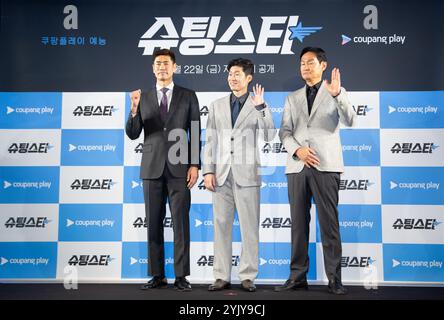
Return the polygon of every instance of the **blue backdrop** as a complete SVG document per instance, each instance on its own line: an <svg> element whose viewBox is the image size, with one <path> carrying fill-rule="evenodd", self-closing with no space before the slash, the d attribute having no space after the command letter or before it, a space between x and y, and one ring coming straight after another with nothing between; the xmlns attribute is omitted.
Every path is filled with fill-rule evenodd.
<svg viewBox="0 0 444 320"><path fill-rule="evenodd" d="M343 82L359 120L354 129L340 129L346 171L341 177L339 216L343 246L343 282L373 286L392 283L411 283L439 285L444 284L444 73L442 36L444 4L439 1L388 1L369 6L363 1L232 1L211 4L205 1L171 1L162 3L147 1L5 1L1 2L0 102L0 280L5 281L60 281L73 278L83 281L140 281L146 277L147 263L146 234L147 223L144 216L142 181L138 178L143 140L130 141L125 135L124 126L129 110L129 90L154 86L150 56L155 47L170 47L176 52L178 67L174 82L196 90L200 104L203 134L210 102L228 93L226 65L230 59L241 56L254 60L256 70L254 81L264 85L275 124L279 128L286 94L302 86L298 65L299 51L306 46L321 46L326 50L330 64L324 77L329 78L332 67L340 67ZM264 172L261 194L259 282L282 282L289 274L291 223L284 170L286 151L277 139L259 146ZM211 194L206 191L201 177L192 192L191 223L191 282L212 282L213 240ZM315 204L312 210L309 281L325 282ZM165 226L167 276L173 278L172 220L167 214ZM241 248L239 223L236 217L233 230L233 279L237 280L237 268Z"/></svg>

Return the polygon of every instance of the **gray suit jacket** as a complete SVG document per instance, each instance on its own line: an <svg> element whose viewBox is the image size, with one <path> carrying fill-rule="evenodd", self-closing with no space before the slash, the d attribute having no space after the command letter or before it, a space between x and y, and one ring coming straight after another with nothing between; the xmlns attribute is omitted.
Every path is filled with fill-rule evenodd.
<svg viewBox="0 0 444 320"><path fill-rule="evenodd" d="M356 116L351 104L348 99L345 88L342 88L340 93L335 99L329 94L324 83L322 83L316 96L310 116L308 114L308 108L306 94L306 86L289 94L286 99L282 121L279 136L288 153L286 173L297 173L303 170L304 165L303 161L296 157L294 154L297 149L302 146L306 146L314 149L320 161L320 165L315 167L320 171L339 172L344 172L342 149L339 133L340 121L347 126L353 126Z"/></svg>
<svg viewBox="0 0 444 320"><path fill-rule="evenodd" d="M271 141L276 134L276 132L271 113L267 106L261 111L257 110L250 95L241 110L234 126L232 128L231 117L230 95L214 101L210 106L205 137L205 142L202 174L214 173L216 177L216 182L219 187L223 185L231 169L235 182L241 186L261 186L261 180L259 174L260 159L257 144L258 134L266 141Z"/></svg>
<svg viewBox="0 0 444 320"><path fill-rule="evenodd" d="M138 138L143 128L144 134L144 143L142 151L143 152L140 171L140 179L158 179L162 174L166 165L174 177L186 177L188 169L190 165L197 165L200 169L200 114L198 100L194 91L175 85L173 89L172 98L166 120L164 123L160 116L160 110L156 90L155 88L150 89L142 92L138 110L136 116L132 117L130 112L126 125L126 133L129 138L133 140ZM171 131L173 137L176 137L175 132L179 131L183 133L181 139L169 140L169 135Z"/></svg>

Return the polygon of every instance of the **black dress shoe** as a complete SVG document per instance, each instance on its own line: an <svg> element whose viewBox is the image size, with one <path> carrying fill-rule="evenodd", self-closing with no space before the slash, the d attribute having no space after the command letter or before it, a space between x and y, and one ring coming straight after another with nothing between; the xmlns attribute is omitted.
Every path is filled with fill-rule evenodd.
<svg viewBox="0 0 444 320"><path fill-rule="evenodd" d="M177 277L174 283L174 288L179 291L192 291L192 288L190 282L184 277Z"/></svg>
<svg viewBox="0 0 444 320"><path fill-rule="evenodd" d="M256 287L253 282L253 281L250 280L249 279L241 281L241 288L245 291L250 292L254 292L256 291Z"/></svg>
<svg viewBox="0 0 444 320"><path fill-rule="evenodd" d="M328 287L328 292L338 295L343 295L347 294L348 290L343 286L341 282L337 281L333 282L329 282Z"/></svg>
<svg viewBox="0 0 444 320"><path fill-rule="evenodd" d="M224 289L228 289L231 288L231 283L223 280L221 279L217 279L215 282L208 287L208 291L219 291Z"/></svg>
<svg viewBox="0 0 444 320"><path fill-rule="evenodd" d="M283 284L285 285L277 286L274 289L275 292L278 292L290 290L297 290L301 289L308 290L308 284L306 279L305 279L298 281L293 279L289 279Z"/></svg>
<svg viewBox="0 0 444 320"><path fill-rule="evenodd" d="M165 277L157 276L153 276L145 285L144 283L141 287L141 290L145 290L157 288L166 288L168 284L167 280Z"/></svg>

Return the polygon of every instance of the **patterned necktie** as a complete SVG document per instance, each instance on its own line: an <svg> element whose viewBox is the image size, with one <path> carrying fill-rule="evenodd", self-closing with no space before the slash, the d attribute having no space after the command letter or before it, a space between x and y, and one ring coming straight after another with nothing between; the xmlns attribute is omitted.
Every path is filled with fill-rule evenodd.
<svg viewBox="0 0 444 320"><path fill-rule="evenodd" d="M160 104L160 111L161 119L165 122L167 116L168 110L168 99L166 95L166 93L169 89L165 87L161 89L162 93L163 93Z"/></svg>
<svg viewBox="0 0 444 320"><path fill-rule="evenodd" d="M232 127L234 127L234 125L239 114L240 110L240 103L239 99L236 98L233 104L232 112L231 117L232 115Z"/></svg>

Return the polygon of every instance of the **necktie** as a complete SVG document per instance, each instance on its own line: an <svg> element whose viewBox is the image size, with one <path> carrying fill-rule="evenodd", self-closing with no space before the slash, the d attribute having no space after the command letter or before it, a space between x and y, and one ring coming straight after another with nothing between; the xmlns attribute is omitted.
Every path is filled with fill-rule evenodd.
<svg viewBox="0 0 444 320"><path fill-rule="evenodd" d="M165 87L161 89L162 93L163 93L160 104L160 111L161 119L165 122L167 116L168 110L168 99L166 95L166 93L169 89Z"/></svg>
<svg viewBox="0 0 444 320"><path fill-rule="evenodd" d="M232 119L232 127L234 127L234 125L239 114L240 110L240 103L239 99L235 99L234 104L233 102L232 115L231 113Z"/></svg>
<svg viewBox="0 0 444 320"><path fill-rule="evenodd" d="M308 98L307 96L308 108L308 112L310 116L312 108L316 95L317 91L315 87L313 86L314 87L309 87Z"/></svg>

